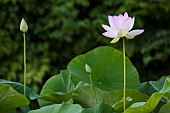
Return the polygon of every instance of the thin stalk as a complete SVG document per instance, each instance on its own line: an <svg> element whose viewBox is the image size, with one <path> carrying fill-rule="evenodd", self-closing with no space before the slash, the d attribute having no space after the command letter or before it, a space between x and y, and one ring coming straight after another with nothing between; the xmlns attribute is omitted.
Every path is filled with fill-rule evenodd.
<svg viewBox="0 0 170 113"><path fill-rule="evenodd" d="M125 53L125 38L123 38L123 59L124 73L124 89L123 93L124 97L124 113L125 113L126 105L126 66Z"/></svg>
<svg viewBox="0 0 170 113"><path fill-rule="evenodd" d="M97 100L96 93L94 88L93 86L94 97L95 100L95 104L97 104ZM92 85L93 87L92 79L91 74L89 74L90 82Z"/></svg>
<svg viewBox="0 0 170 113"><path fill-rule="evenodd" d="M24 94L26 97L26 44L25 33L23 33L24 43Z"/></svg>

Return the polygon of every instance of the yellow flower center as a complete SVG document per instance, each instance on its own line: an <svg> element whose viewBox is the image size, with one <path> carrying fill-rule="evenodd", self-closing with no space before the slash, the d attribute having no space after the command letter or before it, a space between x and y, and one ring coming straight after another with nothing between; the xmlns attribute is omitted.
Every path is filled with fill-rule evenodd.
<svg viewBox="0 0 170 113"><path fill-rule="evenodd" d="M119 38L120 37L124 37L126 34L125 29L120 29L118 33Z"/></svg>

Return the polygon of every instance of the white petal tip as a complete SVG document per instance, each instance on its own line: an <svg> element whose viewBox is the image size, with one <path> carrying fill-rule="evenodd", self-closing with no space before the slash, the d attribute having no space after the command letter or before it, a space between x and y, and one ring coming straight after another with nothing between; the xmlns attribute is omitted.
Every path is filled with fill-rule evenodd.
<svg viewBox="0 0 170 113"><path fill-rule="evenodd" d="M134 37L144 32L144 30L133 30L131 31L127 34L127 35L131 37Z"/></svg>

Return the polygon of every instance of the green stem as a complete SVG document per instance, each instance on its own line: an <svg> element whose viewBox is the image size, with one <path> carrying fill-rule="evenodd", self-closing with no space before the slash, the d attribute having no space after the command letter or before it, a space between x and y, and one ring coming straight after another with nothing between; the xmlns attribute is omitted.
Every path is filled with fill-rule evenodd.
<svg viewBox="0 0 170 113"><path fill-rule="evenodd" d="M124 97L124 113L125 113L126 105L126 67L125 54L125 39L123 37L123 58L124 72L124 89L123 93Z"/></svg>
<svg viewBox="0 0 170 113"><path fill-rule="evenodd" d="M26 97L26 44L25 33L23 33L24 43L24 94Z"/></svg>
<svg viewBox="0 0 170 113"><path fill-rule="evenodd" d="M91 74L89 74L90 82L92 85L94 94L95 104L97 104L97 99L95 90L93 86Z"/></svg>

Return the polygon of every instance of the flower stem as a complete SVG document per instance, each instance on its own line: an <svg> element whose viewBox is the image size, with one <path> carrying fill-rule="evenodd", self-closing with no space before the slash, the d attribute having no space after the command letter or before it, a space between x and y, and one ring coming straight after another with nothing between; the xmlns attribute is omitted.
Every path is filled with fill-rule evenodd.
<svg viewBox="0 0 170 113"><path fill-rule="evenodd" d="M124 113L125 113L126 105L126 66L125 53L125 38L123 38L123 59L124 73L124 89L123 93L124 97L123 95L124 101Z"/></svg>
<svg viewBox="0 0 170 113"><path fill-rule="evenodd" d="M97 99L95 90L93 85L92 80L91 74L89 74L90 82L93 88L94 95L95 103L96 105L97 103Z"/></svg>
<svg viewBox="0 0 170 113"><path fill-rule="evenodd" d="M25 33L23 33L24 43L24 94L26 97L26 44Z"/></svg>

